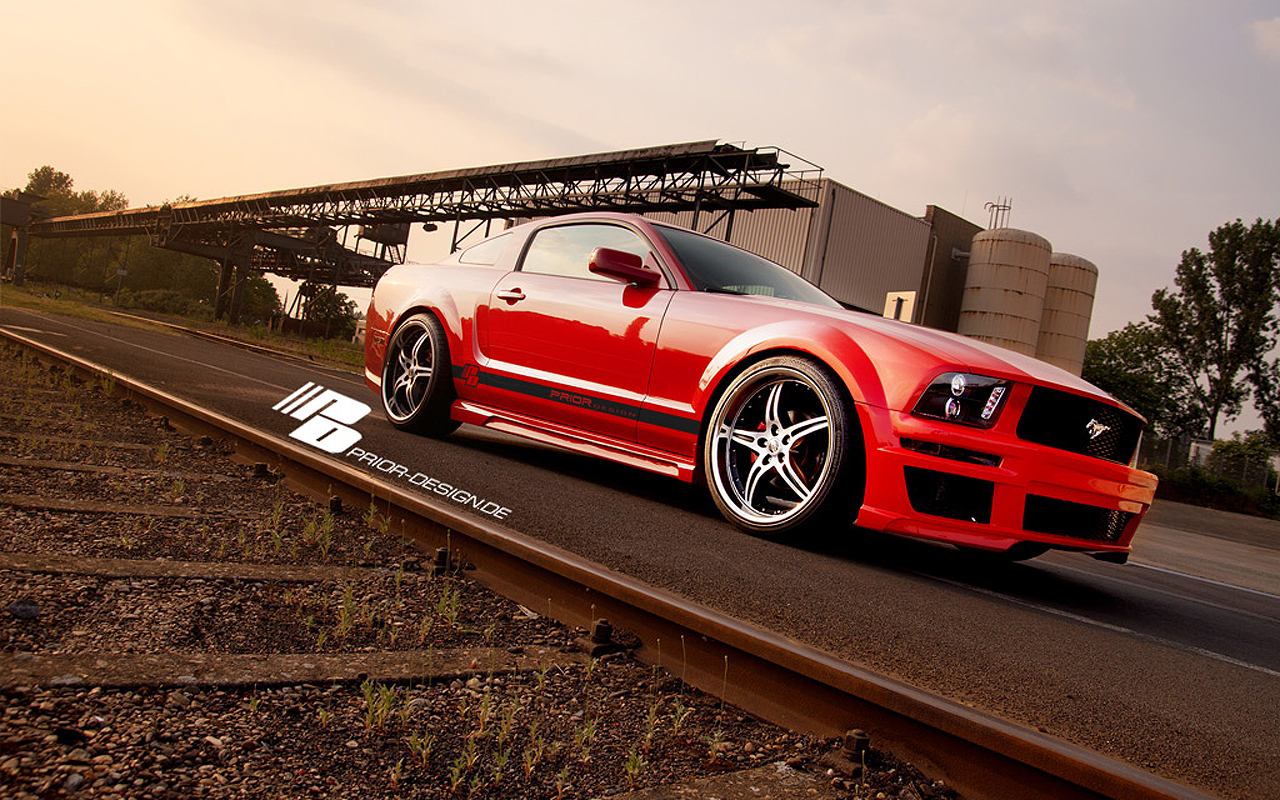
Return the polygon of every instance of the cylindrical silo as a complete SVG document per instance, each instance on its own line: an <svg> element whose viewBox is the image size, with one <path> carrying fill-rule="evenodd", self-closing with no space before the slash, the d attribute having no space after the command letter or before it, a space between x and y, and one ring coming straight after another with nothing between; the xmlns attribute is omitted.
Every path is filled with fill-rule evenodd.
<svg viewBox="0 0 1280 800"><path fill-rule="evenodd" d="M1076 375L1081 375L1098 275L1097 267L1087 260L1071 254L1053 253L1050 259L1050 271L1045 296L1036 357L1060 367Z"/></svg>
<svg viewBox="0 0 1280 800"><path fill-rule="evenodd" d="M983 231L973 238L958 327L959 333L1031 356L1036 355L1048 277L1052 246L1047 240L1033 233L1008 228Z"/></svg>

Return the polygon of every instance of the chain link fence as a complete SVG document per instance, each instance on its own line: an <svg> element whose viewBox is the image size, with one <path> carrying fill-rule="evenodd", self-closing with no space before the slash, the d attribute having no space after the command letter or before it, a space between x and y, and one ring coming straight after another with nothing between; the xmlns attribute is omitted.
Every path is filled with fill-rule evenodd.
<svg viewBox="0 0 1280 800"><path fill-rule="evenodd" d="M1158 468L1169 470L1195 468L1206 476L1235 485L1248 491L1267 490L1280 494L1280 488L1277 484L1280 478L1272 461L1253 459L1242 456L1229 455L1214 449L1214 442L1187 438L1159 439L1152 437L1145 437L1139 451L1138 467L1144 469Z"/></svg>

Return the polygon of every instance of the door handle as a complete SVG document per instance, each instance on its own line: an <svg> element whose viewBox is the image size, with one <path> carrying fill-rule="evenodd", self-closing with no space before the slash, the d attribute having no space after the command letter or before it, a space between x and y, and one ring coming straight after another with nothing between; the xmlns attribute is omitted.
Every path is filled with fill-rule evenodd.
<svg viewBox="0 0 1280 800"><path fill-rule="evenodd" d="M501 290L496 292L496 296L500 299L512 304L526 298L526 295L518 288L510 290Z"/></svg>

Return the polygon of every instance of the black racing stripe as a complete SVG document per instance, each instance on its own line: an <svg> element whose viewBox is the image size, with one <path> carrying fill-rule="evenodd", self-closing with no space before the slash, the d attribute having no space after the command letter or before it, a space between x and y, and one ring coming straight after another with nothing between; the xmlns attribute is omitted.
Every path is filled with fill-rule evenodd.
<svg viewBox="0 0 1280 800"><path fill-rule="evenodd" d="M698 434L700 430L700 421L649 409L641 408L639 416L639 422L658 427L662 427L689 434Z"/></svg>
<svg viewBox="0 0 1280 800"><path fill-rule="evenodd" d="M697 435L700 429L699 421L630 404L614 402L592 395L557 388L534 382L477 369L472 365L459 366L454 365L452 369L455 379L466 381L469 369L471 380L476 380L481 384L523 395L583 408L601 413L637 420L645 424Z"/></svg>

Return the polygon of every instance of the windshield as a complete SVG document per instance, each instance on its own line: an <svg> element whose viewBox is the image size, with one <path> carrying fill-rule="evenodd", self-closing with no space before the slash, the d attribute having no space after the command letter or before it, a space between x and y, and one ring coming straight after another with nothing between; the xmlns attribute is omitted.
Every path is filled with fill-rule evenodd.
<svg viewBox="0 0 1280 800"><path fill-rule="evenodd" d="M791 271L766 259L712 238L681 229L662 225L654 225L675 253L694 287L700 291L775 297L803 301L840 309L839 303Z"/></svg>

